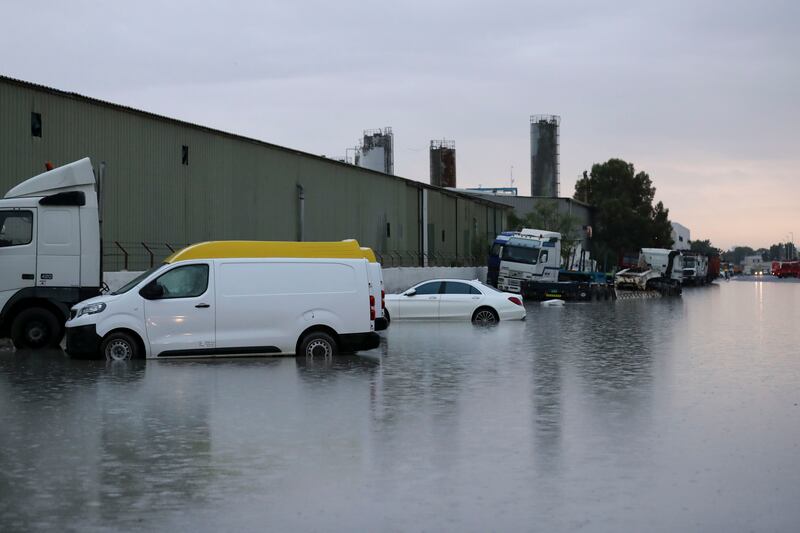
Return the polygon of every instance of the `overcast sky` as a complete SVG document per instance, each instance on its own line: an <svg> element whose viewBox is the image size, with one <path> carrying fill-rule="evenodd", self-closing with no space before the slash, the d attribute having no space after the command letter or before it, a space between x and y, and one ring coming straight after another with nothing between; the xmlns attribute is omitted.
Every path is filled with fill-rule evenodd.
<svg viewBox="0 0 800 533"><path fill-rule="evenodd" d="M395 136L395 173L427 182L429 140L445 138L456 141L458 186L509 186L511 173L522 195L530 192L529 115L561 115L561 196L572 196L576 179L594 163L618 156L649 173L672 219L690 228L693 239L709 238L720 248L742 243L756 247L787 240L790 232L800 241L799 129L800 119L800 1L543 2L401 1L396 2L130 1L3 0L0 21L0 73L330 157L340 156L357 143L363 129L392 126Z"/></svg>

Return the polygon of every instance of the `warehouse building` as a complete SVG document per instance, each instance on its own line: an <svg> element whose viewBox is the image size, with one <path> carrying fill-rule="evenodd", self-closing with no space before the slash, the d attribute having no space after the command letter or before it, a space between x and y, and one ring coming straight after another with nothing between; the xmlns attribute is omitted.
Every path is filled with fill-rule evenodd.
<svg viewBox="0 0 800 533"><path fill-rule="evenodd" d="M505 228L508 206L490 198L479 198L303 152L70 93L0 76L0 195L27 177L43 172L45 161L60 165L89 156L98 174L103 166L102 204L105 269L140 269L170 253L170 249L194 242L222 239L289 240L325 241L353 238L377 251L385 266L402 265L481 263L492 238Z"/></svg>

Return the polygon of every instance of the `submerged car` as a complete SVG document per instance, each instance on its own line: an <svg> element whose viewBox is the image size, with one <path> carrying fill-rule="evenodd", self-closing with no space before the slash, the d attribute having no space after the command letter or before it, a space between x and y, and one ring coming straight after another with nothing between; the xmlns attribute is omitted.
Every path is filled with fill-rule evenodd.
<svg viewBox="0 0 800 533"><path fill-rule="evenodd" d="M521 320L525 318L526 312L520 295L500 291L477 280L449 279L435 279L419 283L399 294L388 294L385 298L385 316L389 321L400 319L440 319L444 320L471 319L474 323L485 324L495 323L501 320Z"/></svg>

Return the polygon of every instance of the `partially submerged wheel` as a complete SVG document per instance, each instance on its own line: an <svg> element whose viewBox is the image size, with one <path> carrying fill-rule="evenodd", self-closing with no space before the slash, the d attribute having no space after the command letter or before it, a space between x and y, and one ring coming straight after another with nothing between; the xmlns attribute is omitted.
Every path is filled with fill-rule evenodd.
<svg viewBox="0 0 800 533"><path fill-rule="evenodd" d="M329 359L338 354L338 347L336 342L330 334L320 331L308 333L301 341L298 354L304 356L308 359Z"/></svg>
<svg viewBox="0 0 800 533"><path fill-rule="evenodd" d="M139 347L135 339L130 335L124 332L116 332L110 334L103 339L101 346L101 352L107 361L124 361L140 358Z"/></svg>
<svg viewBox="0 0 800 533"><path fill-rule="evenodd" d="M14 346L18 349L37 349L58 346L63 336L63 327L53 313L46 309L39 307L33 307L20 312L14 319L11 326L11 336Z"/></svg>
<svg viewBox="0 0 800 533"><path fill-rule="evenodd" d="M499 321L499 317L495 310L487 307L481 307L475 311L472 318L472 322L478 325L488 325L495 324Z"/></svg>

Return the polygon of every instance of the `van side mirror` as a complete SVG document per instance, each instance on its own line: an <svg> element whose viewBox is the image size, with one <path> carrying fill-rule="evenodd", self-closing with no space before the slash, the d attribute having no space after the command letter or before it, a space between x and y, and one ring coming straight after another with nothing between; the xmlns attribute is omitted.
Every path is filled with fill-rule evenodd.
<svg viewBox="0 0 800 533"><path fill-rule="evenodd" d="M410 289L404 293L404 295L410 297L415 295L416 294L416 290L414 289Z"/></svg>
<svg viewBox="0 0 800 533"><path fill-rule="evenodd" d="M139 294L144 298L150 300L154 300L163 297L164 291L162 285L157 284L154 280L146 285L140 290Z"/></svg>

